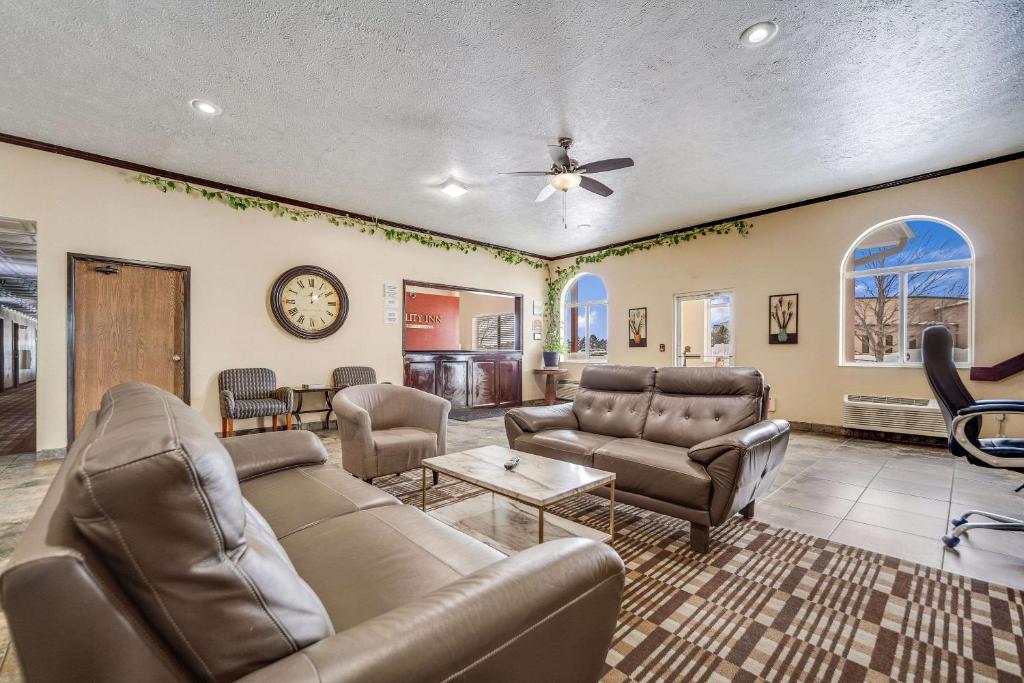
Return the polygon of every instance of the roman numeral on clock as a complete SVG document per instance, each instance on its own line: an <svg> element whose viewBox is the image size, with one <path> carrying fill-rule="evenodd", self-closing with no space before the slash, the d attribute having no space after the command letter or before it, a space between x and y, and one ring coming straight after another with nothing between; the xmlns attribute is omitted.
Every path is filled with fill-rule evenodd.
<svg viewBox="0 0 1024 683"><path fill-rule="evenodd" d="M302 324L303 323L305 319L304 315L299 315L297 319L298 324Z"/></svg>
<svg viewBox="0 0 1024 683"><path fill-rule="evenodd" d="M313 287L315 282L314 278L309 278L308 281L309 287Z"/></svg>
<svg viewBox="0 0 1024 683"><path fill-rule="evenodd" d="M287 299L283 302L286 304L295 304L296 300L294 299Z"/></svg>
<svg viewBox="0 0 1024 683"><path fill-rule="evenodd" d="M294 317L298 312L298 310L295 306L287 310L287 312L290 317Z"/></svg>
<svg viewBox="0 0 1024 683"><path fill-rule="evenodd" d="M329 306L337 306L337 302L331 301L326 303Z"/></svg>

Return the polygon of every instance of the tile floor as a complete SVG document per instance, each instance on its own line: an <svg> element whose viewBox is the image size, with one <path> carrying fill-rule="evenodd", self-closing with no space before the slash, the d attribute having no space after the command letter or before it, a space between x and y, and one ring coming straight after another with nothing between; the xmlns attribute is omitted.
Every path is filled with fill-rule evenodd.
<svg viewBox="0 0 1024 683"><path fill-rule="evenodd" d="M1024 516L1024 494L1012 491L1021 481L1021 476L970 466L939 449L831 437L817 434L794 433L780 474L769 495L758 503L755 518L761 521L992 582L1024 588L1024 533L981 532L966 536L956 551L945 549L939 540L951 515L974 506L1019 517ZM0 457L0 571L4 565L61 463L57 460L39 460L33 455ZM452 451L506 441L501 417L470 422L450 421L448 439ZM14 657L8 658L8 634L5 620L0 613L0 683L21 681ZM333 459L340 462L340 450L335 431L319 433Z"/></svg>

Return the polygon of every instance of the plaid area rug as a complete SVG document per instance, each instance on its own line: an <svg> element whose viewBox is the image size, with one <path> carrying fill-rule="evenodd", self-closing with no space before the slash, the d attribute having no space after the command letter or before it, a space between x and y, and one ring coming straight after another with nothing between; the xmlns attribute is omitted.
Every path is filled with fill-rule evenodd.
<svg viewBox="0 0 1024 683"><path fill-rule="evenodd" d="M1022 592L738 517L712 532L712 551L703 556L688 550L689 523L620 503L616 509L616 549L628 568L622 607L603 682L641 681L1020 681L1024 658L1024 596ZM550 511L598 529L606 529L608 501L595 496L583 495ZM375 484L411 505L420 505L421 475L416 471L375 480ZM438 507L479 494L481 489L443 477L439 485L428 490L428 507Z"/></svg>

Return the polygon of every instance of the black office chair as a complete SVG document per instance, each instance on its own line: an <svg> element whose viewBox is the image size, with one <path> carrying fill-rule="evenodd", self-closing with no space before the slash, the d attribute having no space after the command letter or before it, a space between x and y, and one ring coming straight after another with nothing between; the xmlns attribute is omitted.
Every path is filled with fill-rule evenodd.
<svg viewBox="0 0 1024 683"><path fill-rule="evenodd" d="M1004 469L1024 474L1024 438L1004 438L982 439L979 435L983 416L989 414L1024 413L1024 400L975 400L959 378L953 359L953 338L945 326L931 326L924 330L922 341L923 363L927 378L939 404L949 432L948 448L954 456L965 458L975 466ZM1024 531L1024 520L978 510L969 510L951 522L954 527L952 533L941 538L947 547L953 548L958 544L963 533L975 529L991 529L1013 531ZM968 522L969 516L981 516L994 522Z"/></svg>

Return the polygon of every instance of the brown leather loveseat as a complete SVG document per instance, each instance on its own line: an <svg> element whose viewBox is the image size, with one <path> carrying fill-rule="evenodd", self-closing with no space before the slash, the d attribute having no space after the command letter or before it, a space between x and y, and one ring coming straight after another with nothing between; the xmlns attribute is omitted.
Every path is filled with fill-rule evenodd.
<svg viewBox="0 0 1024 683"><path fill-rule="evenodd" d="M307 431L277 432L218 440L202 417L175 397L144 383L113 387L88 420L0 578L0 592L16 650L28 681L224 681L313 683L391 681L595 681L601 673L619 607L624 576L622 561L607 545L576 539L553 541L507 557L328 463L321 441Z"/></svg>
<svg viewBox="0 0 1024 683"><path fill-rule="evenodd" d="M605 365L585 368L574 403L543 407L513 409L504 418L510 448L616 473L616 494L619 501L691 521L690 547L699 552L707 552L710 527L720 525L738 511L750 518L756 499L766 493L781 467L789 436L789 422L766 419L768 389L759 370L751 368L696 367L663 368Z"/></svg>

